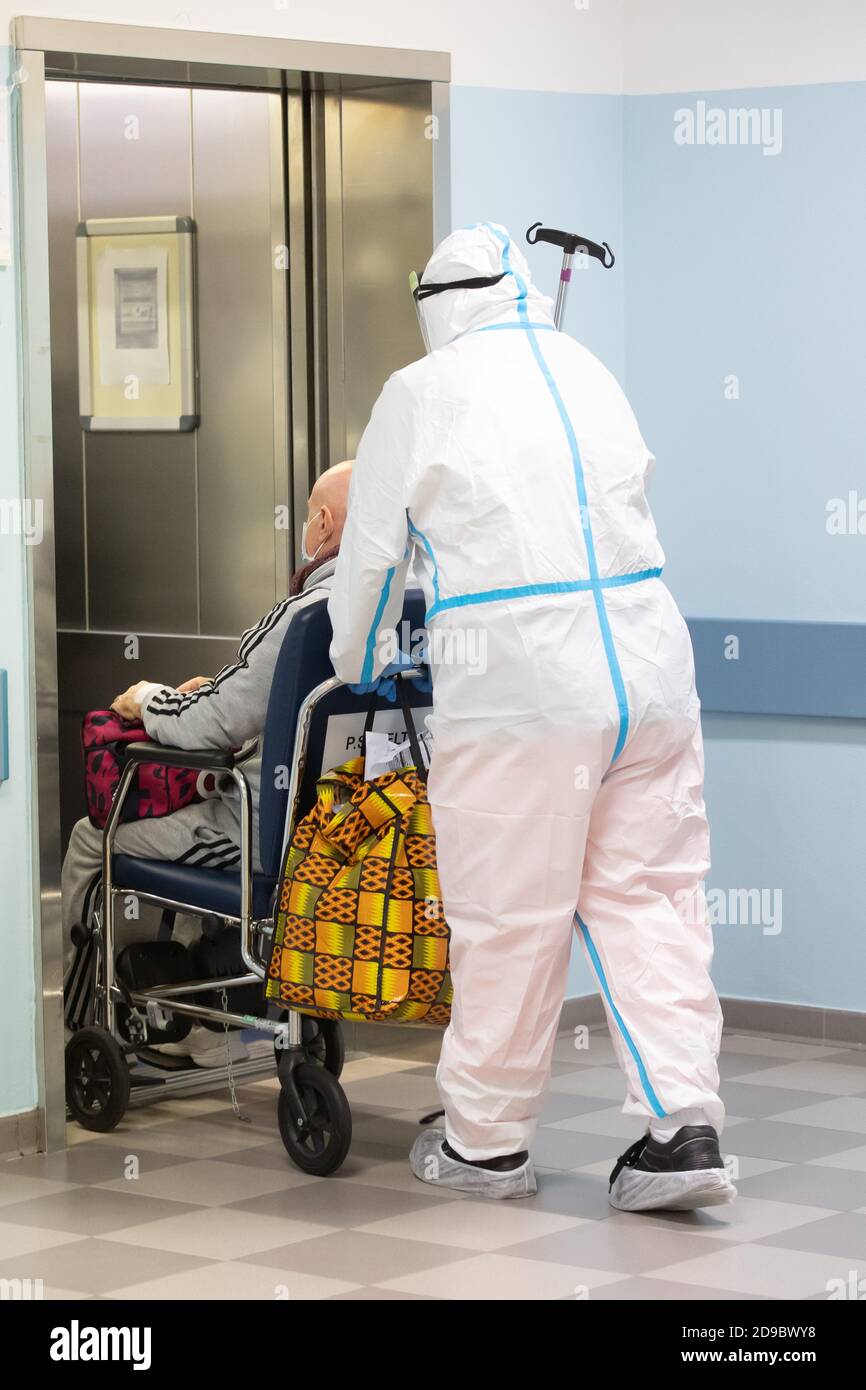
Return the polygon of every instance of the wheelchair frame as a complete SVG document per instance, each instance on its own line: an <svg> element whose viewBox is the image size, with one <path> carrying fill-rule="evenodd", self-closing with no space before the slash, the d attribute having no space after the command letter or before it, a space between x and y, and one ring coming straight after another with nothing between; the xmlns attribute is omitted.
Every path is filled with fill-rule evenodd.
<svg viewBox="0 0 866 1390"><path fill-rule="evenodd" d="M130 1077L126 1055L146 1057L148 1022L158 1029L174 1014L262 1032L273 1037L280 1089L277 1112L280 1135L291 1160L306 1173L324 1177L336 1171L350 1150L352 1115L339 1079L344 1054L339 1022L310 1016L318 1031L312 1040L304 1040L303 1014L285 1005L287 1022L196 1004L195 995L264 982L268 952L273 936L273 906L268 918L254 918L253 825L251 792L242 766L253 750L242 750L238 755L208 750L185 750L148 743L131 743L125 750L126 760L103 833L102 852L102 900L94 916L93 937L96 946L94 1025L75 1032L66 1047L67 1090L73 1115L84 1127L105 1131L117 1125L130 1104L142 1104L168 1093L211 1090L217 1083L269 1074L273 1064L256 1059L201 1071L193 1065L166 1070L165 1074ZM230 774L238 788L241 814L240 917L116 883L112 861L115 837L126 796L137 769L144 761ZM129 988L117 975L115 949L115 899L122 894L132 894L140 901L201 918L211 917L240 927L241 957L247 973L140 989ZM333 675L315 686L301 701L296 722L280 859L281 864L298 819L313 713L324 698L345 684ZM119 1034L117 1012L119 1004L131 1010L125 1038ZM399 679L418 679L420 669L403 671Z"/></svg>
<svg viewBox="0 0 866 1390"><path fill-rule="evenodd" d="M253 825L251 792L241 765L252 753L240 757L214 750L184 750L148 743L134 743L127 746L125 764L103 833L101 921L97 928L96 1019L113 1037L117 1037L117 1007L120 1003L144 1009L156 1026L158 1014L176 1014L269 1033L284 1050L302 1047L301 1016L290 1009L288 1024L252 1015L244 1015L184 1001L184 996L263 982L267 970L266 948L273 935L273 917L253 919ZM203 771L229 772L239 790L241 816L240 917L231 916L188 903L129 888L115 882L112 861L114 841L126 796L138 767L145 762L190 767ZM199 917L214 916L231 925L240 925L241 955L248 973L218 980L200 980L131 991L117 981L115 951L115 897L131 893L140 901ZM300 705L296 727L283 840L283 854L295 827L306 763L312 715L321 700L344 684L336 675L314 687ZM168 1073L164 1080L145 1082L140 1089L149 1093L189 1089L189 1081L223 1079L227 1068L213 1068L204 1078ZM233 1069L240 1076L263 1072L261 1063L239 1063Z"/></svg>

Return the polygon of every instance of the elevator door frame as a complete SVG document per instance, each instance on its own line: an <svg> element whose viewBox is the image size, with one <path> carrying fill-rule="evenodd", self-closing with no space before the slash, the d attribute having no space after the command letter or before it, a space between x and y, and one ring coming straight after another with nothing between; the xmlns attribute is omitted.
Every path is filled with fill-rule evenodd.
<svg viewBox="0 0 866 1390"><path fill-rule="evenodd" d="M49 307L48 206L45 73L84 80L111 80L285 90L286 74L317 73L336 77L430 82L438 131L433 146L433 243L450 231L449 54L432 52L27 17L13 20L17 99L12 103L17 143L17 206L21 262L22 418L25 496L43 500L43 544L26 548L30 729L31 842L35 937L37 1106L39 1145L49 1151L65 1147L65 1104L60 881L61 858L56 589ZM307 457L312 423L306 413L307 383L298 379L301 353L292 351L290 363L291 435L290 458ZM298 333L307 347L306 287L292 273L289 297L290 340ZM286 207L289 233L306 243L304 203L290 194ZM293 505L299 502L301 468L292 468ZM301 110L288 99L289 134Z"/></svg>

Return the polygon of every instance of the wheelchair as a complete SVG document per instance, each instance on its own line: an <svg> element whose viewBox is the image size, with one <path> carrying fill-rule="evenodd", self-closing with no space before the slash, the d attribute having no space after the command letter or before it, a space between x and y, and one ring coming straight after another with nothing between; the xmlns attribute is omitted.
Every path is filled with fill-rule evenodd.
<svg viewBox="0 0 866 1390"><path fill-rule="evenodd" d="M323 1177L337 1170L349 1151L352 1129L351 1111L339 1080L345 1054L340 1022L315 1018L264 1001L264 983L270 961L276 900L285 851L298 821L314 805L316 782L322 771L329 721L348 715L347 727L361 727L371 699L352 694L334 674L329 655L331 628L325 598L298 610L289 625L275 668L262 741L262 769L258 824L260 872L254 872L252 797L243 765L256 748L232 752L181 749L148 743L131 743L103 834L101 893L86 932L95 946L93 1022L73 1033L66 1050L67 1109L72 1119L88 1130L106 1132L115 1128L129 1108L179 1093L193 1093L276 1073L280 1084L276 1121L289 1158L305 1173ZM114 838L137 768L143 763L189 767L233 778L240 800L241 860L238 872L132 857L114 852ZM254 1060L203 1070L186 1058L171 1058L153 1049L184 1038L195 1020L214 1030L255 1029L274 1043L264 1063ZM115 953L118 900L129 896L163 911L159 939ZM170 938L175 913L203 921L202 949L188 949ZM401 628L416 643L424 631L424 603L420 590L406 594ZM430 699L412 687L408 701L417 708ZM394 712L394 706L379 698L375 708Z"/></svg>

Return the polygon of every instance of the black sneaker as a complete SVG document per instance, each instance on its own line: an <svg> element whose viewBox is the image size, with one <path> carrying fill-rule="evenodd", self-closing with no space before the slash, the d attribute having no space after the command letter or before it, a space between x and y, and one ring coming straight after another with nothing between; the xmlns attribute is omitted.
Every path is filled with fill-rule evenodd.
<svg viewBox="0 0 866 1390"><path fill-rule="evenodd" d="M662 1143L647 1132L619 1158L610 1176L609 1203L616 1208L625 1211L688 1210L730 1202L737 1194L726 1169L720 1151L717 1132L709 1125L681 1127L670 1141Z"/></svg>

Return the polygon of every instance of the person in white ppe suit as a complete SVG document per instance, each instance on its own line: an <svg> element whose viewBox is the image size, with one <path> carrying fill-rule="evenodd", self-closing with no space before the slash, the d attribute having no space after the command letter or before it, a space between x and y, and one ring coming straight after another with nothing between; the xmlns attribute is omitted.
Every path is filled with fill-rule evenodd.
<svg viewBox="0 0 866 1390"><path fill-rule="evenodd" d="M708 868L708 831L702 794L703 757L691 645L686 625L661 578L663 555L644 493L653 460L617 380L589 351L554 326L551 302L534 287L526 261L502 226L487 224L452 233L435 250L416 293L431 352L387 381L358 448L346 527L330 600L334 669L347 683L374 683L390 660L410 559L424 589L433 690L433 756L429 782L444 910L450 926L455 1002L437 1073L446 1130L424 1130L412 1150L412 1171L428 1182L491 1196L522 1196L536 1191L529 1152L549 1072L575 928L597 979L627 1091L624 1110L647 1128L611 1174L610 1202L627 1210L708 1205L734 1196L717 1144L724 1113L717 1091L721 1012L709 973L712 947L701 883Z"/></svg>

